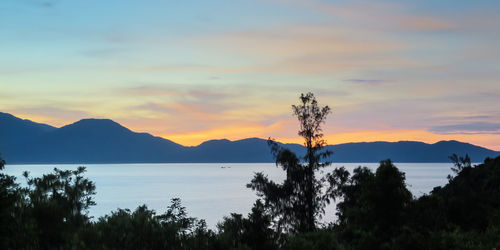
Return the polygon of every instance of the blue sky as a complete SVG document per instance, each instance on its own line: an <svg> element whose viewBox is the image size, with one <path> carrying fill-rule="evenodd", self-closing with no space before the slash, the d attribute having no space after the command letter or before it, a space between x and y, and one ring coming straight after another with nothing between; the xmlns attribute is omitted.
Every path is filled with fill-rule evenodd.
<svg viewBox="0 0 500 250"><path fill-rule="evenodd" d="M220 138L275 137L284 141L298 141L296 123L291 115L290 105L296 103L301 92L313 91L321 104L331 105L333 112L324 129L330 143L383 140L417 140L431 142L446 139L462 140L500 150L500 61L500 16L500 1L316 1L297 0L243 1L71 1L5 0L0 3L0 99L0 110L25 118L60 126L88 117L111 118L134 130L148 132L187 145L195 145L205 140Z"/></svg>

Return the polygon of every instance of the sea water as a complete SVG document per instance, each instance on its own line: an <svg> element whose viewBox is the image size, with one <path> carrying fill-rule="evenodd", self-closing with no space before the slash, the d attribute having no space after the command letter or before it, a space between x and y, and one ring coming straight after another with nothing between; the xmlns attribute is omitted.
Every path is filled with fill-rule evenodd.
<svg viewBox="0 0 500 250"><path fill-rule="evenodd" d="M253 204L258 197L254 191L246 187L256 172L264 172L270 179L279 182L285 177L284 170L271 163L189 163L175 164L166 164L73 164L27 165L7 165L5 169L6 174L17 176L18 183L24 183L23 171L29 171L31 176L40 176L51 172L55 167L65 170L74 170L79 166L85 166L87 170L84 176L95 182L97 192L93 200L98 204L90 208L89 215L95 219L119 208L134 210L137 206L145 204L150 208L156 210L158 214L165 212L172 198L180 198L187 211L189 216L206 220L209 227L214 229L216 224L231 213L249 214ZM443 163L395 163L396 167L405 173L408 189L417 197L430 192L436 186L447 184L447 176L452 173L450 169L453 164ZM351 172L358 166L365 166L375 171L378 163L335 163L324 169L326 173L337 167L343 166ZM325 223L335 219L335 204L326 207L326 213L323 219Z"/></svg>

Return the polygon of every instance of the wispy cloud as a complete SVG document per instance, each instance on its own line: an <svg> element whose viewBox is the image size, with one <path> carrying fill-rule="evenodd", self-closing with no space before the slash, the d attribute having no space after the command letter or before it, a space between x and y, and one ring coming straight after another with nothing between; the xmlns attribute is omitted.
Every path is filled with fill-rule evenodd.
<svg viewBox="0 0 500 250"><path fill-rule="evenodd" d="M171 114L176 113L176 109L167 105L163 105L155 103L145 103L147 104L143 104L132 107L130 107L130 109L135 110L145 111L149 111L155 113L162 113Z"/></svg>
<svg viewBox="0 0 500 250"><path fill-rule="evenodd" d="M482 122L476 122L472 123L468 123L436 126L430 128L430 131L441 134L500 134L500 123Z"/></svg>
<svg viewBox="0 0 500 250"><path fill-rule="evenodd" d="M154 63L156 64L145 65L141 65L123 66L114 68L119 71L123 71L123 70L135 72L150 72L154 73L171 72L221 72L221 70L217 70L212 66L200 64L192 63L186 63L168 64Z"/></svg>
<svg viewBox="0 0 500 250"><path fill-rule="evenodd" d="M122 54L120 53L124 53L128 50L121 48L107 48L103 49L94 49L82 51L81 54L82 54L89 57L102 58L108 58L117 55Z"/></svg>
<svg viewBox="0 0 500 250"><path fill-rule="evenodd" d="M150 85L141 85L143 86L126 87L122 88L118 88L117 91L124 94L134 96L184 96L188 94L183 92L177 91L172 88L160 86Z"/></svg>
<svg viewBox="0 0 500 250"><path fill-rule="evenodd" d="M385 36L379 33L368 30L355 30L346 28L334 23L318 25L296 24L292 26L284 26L255 30L249 30L216 34L198 39L199 46L215 48L221 51L234 53L247 61L250 57L254 61L261 61L266 62L257 64L248 63L244 66L229 67L226 71L247 72L268 72L298 74L311 74L326 73L341 70L347 70L369 68L398 68L423 64L416 60L397 56L397 52L402 51L409 45L404 42Z"/></svg>
<svg viewBox="0 0 500 250"><path fill-rule="evenodd" d="M158 84L156 85L143 85L131 87L119 88L116 90L123 94L138 97L169 97L171 103L182 104L193 104L208 105L217 102L221 102L230 97L231 93L227 90L221 91L209 86L198 85L192 86L187 86L180 84Z"/></svg>
<svg viewBox="0 0 500 250"><path fill-rule="evenodd" d="M320 103L330 105L334 111L325 127L325 133L334 139L336 133L340 133L338 142L371 139L420 139L430 141L437 139L458 139L499 146L496 126L500 121L497 105L500 97L499 74L500 33L498 29L500 5L489 2L446 4L441 2L391 1L264 0L241 3L199 2L199 9L185 2L153 1L147 4L131 1L99 1L99 8L91 8L94 3L89 1L31 0L2 1L5 8L0 8L2 38L0 64L1 110L53 125L66 124L85 117L95 116L114 119L136 130L177 138L180 143L219 137L240 138L254 136L296 137L296 126L290 108L300 93L310 91L316 94Z"/></svg>
<svg viewBox="0 0 500 250"><path fill-rule="evenodd" d="M56 107L46 106L40 106L36 107L31 107L19 108L11 110L12 111L18 113L32 113L51 117L64 118L64 119L79 118L85 117L89 115L87 112L73 109L68 109Z"/></svg>
<svg viewBox="0 0 500 250"><path fill-rule="evenodd" d="M327 14L334 18L341 18L347 25L351 25L381 29L386 30L414 31L429 30L438 30L436 31L448 30L456 28L453 22L443 18L426 14L416 14L407 10L405 5L401 3L375 3L371 2L367 3L357 3L345 5L336 4L331 2L312 0L294 0L290 1L278 0L276 1L288 5L292 4L312 9L318 12Z"/></svg>
<svg viewBox="0 0 500 250"><path fill-rule="evenodd" d="M55 7L58 3L60 1L56 0L22 0L25 1L27 3L37 7L46 8L51 8Z"/></svg>
<svg viewBox="0 0 500 250"><path fill-rule="evenodd" d="M345 79L347 80L343 80L346 82L360 84L377 85L387 82L388 82L387 80L373 79Z"/></svg>

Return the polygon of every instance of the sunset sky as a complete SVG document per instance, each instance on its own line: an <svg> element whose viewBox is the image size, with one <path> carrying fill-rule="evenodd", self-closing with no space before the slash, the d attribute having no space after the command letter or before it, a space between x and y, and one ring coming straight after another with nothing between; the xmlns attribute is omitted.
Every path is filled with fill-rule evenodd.
<svg viewBox="0 0 500 250"><path fill-rule="evenodd" d="M428 142L454 139L500 150L500 14L500 1L445 1L329 1L309 0L193 1L146 0L140 1L110 0L1 0L0 8L0 110L27 119L59 127L85 118L110 118L135 131L146 132L186 145L195 145L210 139L239 139L251 137L272 137L285 142L300 142L297 133L298 125L289 105L297 103L300 93L313 91L321 105L329 105L333 111L323 129L330 144L349 142L414 140Z"/></svg>

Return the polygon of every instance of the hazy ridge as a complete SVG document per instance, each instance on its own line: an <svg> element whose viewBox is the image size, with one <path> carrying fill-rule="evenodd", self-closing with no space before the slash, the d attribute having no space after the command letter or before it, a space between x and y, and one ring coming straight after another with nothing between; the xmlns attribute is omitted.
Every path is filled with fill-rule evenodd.
<svg viewBox="0 0 500 250"><path fill-rule="evenodd" d="M5 160L11 164L34 163L136 163L177 162L272 162L273 158L265 139L255 138L250 138L234 141L224 139L207 141L197 146L191 147L186 147L166 139L153 136L147 133L137 133L109 119L86 119L58 128L43 124L21 119L9 114L0 112L0 152ZM432 144L413 141L402 141L398 142L373 142L349 143L327 146L326 148L334 153L330 160L337 162L376 162L389 158L396 162L449 162L448 156L454 153L461 155L470 154L472 161L479 162L488 157L499 156L500 152L467 143L455 141L442 141ZM280 144L300 154L304 151L304 146L297 144Z"/></svg>

